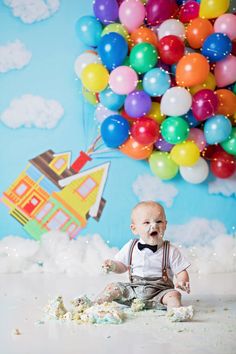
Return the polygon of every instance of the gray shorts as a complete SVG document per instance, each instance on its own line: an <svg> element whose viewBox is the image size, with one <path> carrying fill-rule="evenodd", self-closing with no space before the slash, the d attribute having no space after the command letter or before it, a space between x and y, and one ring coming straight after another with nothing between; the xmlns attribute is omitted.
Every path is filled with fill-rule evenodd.
<svg viewBox="0 0 236 354"><path fill-rule="evenodd" d="M174 289L174 285L171 279L169 279L165 282L162 278L152 278L133 276L133 283L128 283L118 282L117 286L120 290L122 294L122 298L117 301L126 305L130 305L134 299L138 299L142 300L145 304L145 308L165 308L162 302L163 296Z"/></svg>

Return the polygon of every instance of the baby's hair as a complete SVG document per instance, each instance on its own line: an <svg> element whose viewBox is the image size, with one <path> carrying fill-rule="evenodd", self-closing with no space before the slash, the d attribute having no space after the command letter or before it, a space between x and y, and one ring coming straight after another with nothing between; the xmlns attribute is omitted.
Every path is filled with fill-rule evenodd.
<svg viewBox="0 0 236 354"><path fill-rule="evenodd" d="M153 201L142 201L135 205L136 206L132 209L131 216L131 221L133 224L134 220L134 215L137 210L142 207L148 206L153 207L159 207L162 211L165 216L165 212L163 206L157 202Z"/></svg>

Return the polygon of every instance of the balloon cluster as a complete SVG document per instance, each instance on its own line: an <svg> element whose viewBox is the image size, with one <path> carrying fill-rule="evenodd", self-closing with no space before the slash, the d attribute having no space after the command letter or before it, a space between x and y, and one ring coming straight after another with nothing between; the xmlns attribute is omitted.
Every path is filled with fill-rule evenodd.
<svg viewBox="0 0 236 354"><path fill-rule="evenodd" d="M101 124L101 135L107 147L116 148L133 159L148 159L152 172L162 179L171 179L179 172L186 181L197 184L203 182L207 177L210 170L217 178L229 178L236 170L236 18L236 0L184 0L95 0L93 4L94 16L83 16L76 22L76 30L81 42L93 48L79 55L75 62L75 71L82 83L84 97L91 103L96 105L95 116Z"/></svg>

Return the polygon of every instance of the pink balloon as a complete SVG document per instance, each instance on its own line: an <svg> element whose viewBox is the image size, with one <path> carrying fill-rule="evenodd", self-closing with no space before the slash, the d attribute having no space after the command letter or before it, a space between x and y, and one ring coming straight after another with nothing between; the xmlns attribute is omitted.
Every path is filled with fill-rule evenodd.
<svg viewBox="0 0 236 354"><path fill-rule="evenodd" d="M109 84L111 88L115 93L123 95L128 94L133 91L136 87L138 83L138 76L136 72L131 68L127 66L119 66L110 73L109 82Z"/></svg>
<svg viewBox="0 0 236 354"><path fill-rule="evenodd" d="M224 14L217 18L214 24L214 31L226 34L232 40L234 40L236 37L236 16L230 13L226 13L228 14Z"/></svg>
<svg viewBox="0 0 236 354"><path fill-rule="evenodd" d="M212 90L208 89L204 89L199 91L193 95L192 106L192 111L195 118L199 121L203 121L207 119L209 117L215 114L218 106L218 98L216 94Z"/></svg>
<svg viewBox="0 0 236 354"><path fill-rule="evenodd" d="M140 0L124 0L126 1L122 2L119 8L119 17L120 21L126 28L129 32L133 31L143 24L145 18L146 12L145 7L141 2Z"/></svg>
<svg viewBox="0 0 236 354"><path fill-rule="evenodd" d="M201 129L195 128L191 128L187 139L189 141L193 141L198 147L201 153L206 146L206 141L204 133Z"/></svg>
<svg viewBox="0 0 236 354"><path fill-rule="evenodd" d="M218 87L223 87L231 84L235 82L236 80L236 57L232 55L228 55L226 58L216 63L215 69L214 72L216 80L216 83Z"/></svg>
<svg viewBox="0 0 236 354"><path fill-rule="evenodd" d="M190 0L189 1L183 4L180 9L179 16L179 20L184 23L186 23L193 19L198 17L200 5L196 1Z"/></svg>
<svg viewBox="0 0 236 354"><path fill-rule="evenodd" d="M176 13L177 13L178 7L175 0L149 0L146 5L147 16L147 20L148 24L154 26L161 22L165 21L167 19L173 18Z"/></svg>

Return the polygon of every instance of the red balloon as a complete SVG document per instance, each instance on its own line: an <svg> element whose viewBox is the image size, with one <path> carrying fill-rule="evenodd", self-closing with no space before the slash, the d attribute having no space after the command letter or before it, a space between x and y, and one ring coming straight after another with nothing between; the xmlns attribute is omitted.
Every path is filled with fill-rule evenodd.
<svg viewBox="0 0 236 354"><path fill-rule="evenodd" d="M159 52L160 57L163 62L170 65L177 63L184 54L185 50L185 47L183 42L178 36L172 35L167 35L161 39L158 46Z"/></svg>
<svg viewBox="0 0 236 354"><path fill-rule="evenodd" d="M199 14L199 10L200 6L196 1L190 0L182 5L180 9L179 16L179 20L184 23L187 23L191 20L197 18Z"/></svg>
<svg viewBox="0 0 236 354"><path fill-rule="evenodd" d="M146 15L148 24L154 26L162 22L167 19L174 17L178 11L178 7L175 0L149 0L146 5Z"/></svg>
<svg viewBox="0 0 236 354"><path fill-rule="evenodd" d="M199 121L203 121L205 120L216 113L218 106L219 101L218 100L217 94L213 91L209 89L204 89L199 91L193 95L192 107L192 111L195 118Z"/></svg>
<svg viewBox="0 0 236 354"><path fill-rule="evenodd" d="M202 157L207 160L211 161L212 160L212 156L217 152L217 153L220 152L224 152L224 149L219 145L209 145L205 147L201 153Z"/></svg>
<svg viewBox="0 0 236 354"><path fill-rule="evenodd" d="M159 125L152 119L145 117L141 118L140 118L135 121L131 128L131 135L138 143L147 145L150 144L154 143L160 136Z"/></svg>
<svg viewBox="0 0 236 354"><path fill-rule="evenodd" d="M215 152L212 156L212 159L210 163L210 167L212 172L216 177L221 178L223 179L228 178L233 175L236 170L236 160L234 156L227 153L228 152L222 151L217 151L219 152Z"/></svg>

